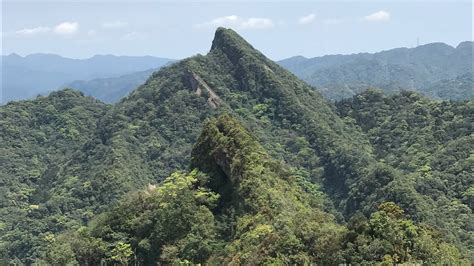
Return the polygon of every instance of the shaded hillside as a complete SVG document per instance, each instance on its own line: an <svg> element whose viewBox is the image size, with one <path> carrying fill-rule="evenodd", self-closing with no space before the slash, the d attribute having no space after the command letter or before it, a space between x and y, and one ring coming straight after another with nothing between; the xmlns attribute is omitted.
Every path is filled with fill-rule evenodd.
<svg viewBox="0 0 474 266"><path fill-rule="evenodd" d="M470 93L474 88L472 81L466 84L460 85L451 83L449 87L433 87L440 80L455 79L468 73L472 76L474 73L472 68L473 56L472 42L462 42L455 48L442 43L433 43L411 48L399 48L372 54L365 53L349 55L332 55L308 59L303 57L294 57L278 62L283 66L318 89L329 99L341 99L363 91L370 87L378 87L389 93L403 89L408 90L420 91L429 96L434 95L443 99L473 99ZM470 91L458 86L471 87Z"/></svg>

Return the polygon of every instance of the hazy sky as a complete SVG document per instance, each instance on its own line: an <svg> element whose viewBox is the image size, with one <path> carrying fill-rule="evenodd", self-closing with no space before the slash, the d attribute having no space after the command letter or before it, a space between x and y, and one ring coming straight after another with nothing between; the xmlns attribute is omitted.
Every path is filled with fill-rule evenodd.
<svg viewBox="0 0 474 266"><path fill-rule="evenodd" d="M53 53L74 58L83 58L98 54L133 55L149 55L173 58L182 58L198 53L205 53L209 50L215 28L220 25L233 28L257 48L273 59L277 60L296 55L309 57L340 53L374 52L397 47L414 47L419 37L420 44L431 42L444 42L454 46L465 40L472 40L473 31L472 12L472 1L339 1L316 1L308 2L272 1L263 2L251 1L232 2L226 1L193 2L187 1L80 1L67 0L59 1L42 1L2 0L2 54L16 53L23 55L34 53Z"/></svg>

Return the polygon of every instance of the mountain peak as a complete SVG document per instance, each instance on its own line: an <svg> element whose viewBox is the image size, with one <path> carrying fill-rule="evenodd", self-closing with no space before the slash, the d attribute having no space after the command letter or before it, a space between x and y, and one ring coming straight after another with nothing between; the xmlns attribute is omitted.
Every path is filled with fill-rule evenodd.
<svg viewBox="0 0 474 266"><path fill-rule="evenodd" d="M21 56L16 53L9 53L11 54L7 55L7 57L12 58L23 58Z"/></svg>
<svg viewBox="0 0 474 266"><path fill-rule="evenodd" d="M215 34L212 44L211 50L222 48L222 46L235 45L245 45L250 46L238 33L231 29L223 28L224 27L219 27L218 29L217 27Z"/></svg>
<svg viewBox="0 0 474 266"><path fill-rule="evenodd" d="M212 44L211 48L211 52L219 50L228 56L232 61L237 60L245 54L253 53L257 50L251 45L235 31L231 29L227 29L220 26L216 31Z"/></svg>

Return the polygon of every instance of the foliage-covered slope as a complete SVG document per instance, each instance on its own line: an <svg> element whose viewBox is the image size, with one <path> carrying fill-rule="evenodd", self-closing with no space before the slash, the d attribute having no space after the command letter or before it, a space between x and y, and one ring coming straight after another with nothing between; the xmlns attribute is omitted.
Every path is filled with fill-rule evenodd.
<svg viewBox="0 0 474 266"><path fill-rule="evenodd" d="M112 210L102 215L89 227L57 237L51 236L44 258L45 262L52 264L62 264L78 262L82 264L114 263L125 264L131 263L148 265L184 262L239 265L244 264L308 264L313 263L324 264L384 262L389 263L461 263L459 252L454 247L442 242L428 229L415 224L405 218L401 209L393 203L385 203L367 220L354 220L348 229L335 223L333 217L319 210L322 200L306 181L295 175L284 165L274 160L240 124L227 114L207 123L193 151L192 171L188 173L174 173L157 187L152 186L127 198Z"/></svg>
<svg viewBox="0 0 474 266"><path fill-rule="evenodd" d="M3 106L0 110L0 224L0 251L4 252L9 249L8 257L34 257L38 255L38 247L42 237L39 233L44 231L59 232L87 217L87 213L77 209L77 205L86 206L90 203L79 190L71 190L79 177L63 175L62 170L66 167L73 154L82 148L84 144L94 136L99 119L108 109L106 105L72 90L65 90L53 93L46 97L41 97L31 101L13 102ZM87 184L83 184L85 191Z"/></svg>
<svg viewBox="0 0 474 266"><path fill-rule="evenodd" d="M423 213L416 213L417 216L426 215L425 219L445 232L448 237L456 242L467 250L474 251L473 224L474 216L472 211L473 205L474 175L474 101L456 102L439 102L430 100L412 92L404 92L391 96L384 96L380 91L370 90L351 99L341 101L337 103L338 110L343 117L352 118L368 135L375 149L377 157L396 168L402 170L406 176L405 182L416 189L417 195L413 202L420 202L423 197L432 208Z"/></svg>
<svg viewBox="0 0 474 266"><path fill-rule="evenodd" d="M319 57L308 59L301 57L295 57L283 60L279 63L316 88L328 98L337 100L350 97L365 90L370 87L380 88L389 93L403 89L419 91L429 96L433 96L445 99L472 99L472 93L474 86L472 79L463 79L464 83L451 82L447 84L435 84L443 80L452 80L459 79L467 73L472 77L474 73L472 65L473 59L473 42L462 42L455 48L442 43L433 43L411 48L399 48L372 54L364 53L349 55L335 55Z"/></svg>

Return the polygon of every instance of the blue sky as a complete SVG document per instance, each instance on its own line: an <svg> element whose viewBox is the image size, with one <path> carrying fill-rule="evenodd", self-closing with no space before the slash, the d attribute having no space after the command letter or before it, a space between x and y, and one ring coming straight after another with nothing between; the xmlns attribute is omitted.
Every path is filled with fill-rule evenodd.
<svg viewBox="0 0 474 266"><path fill-rule="evenodd" d="M183 58L199 53L204 54L209 50L215 28L221 26L232 27L257 48L273 59L277 60L296 55L311 57L329 54L345 54L363 52L374 52L399 47L414 47L419 39L420 44L432 42L444 42L454 46L465 40L472 40L473 31L472 18L473 9L471 1L314 1L310 2L268 1L242 1L238 2L222 1L199 2L195 1L78 1L71 0L46 1L2 0L2 54L16 53L23 55L34 53L53 53L74 58L85 58L97 54L134 55L149 55L173 58Z"/></svg>

